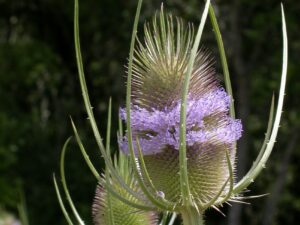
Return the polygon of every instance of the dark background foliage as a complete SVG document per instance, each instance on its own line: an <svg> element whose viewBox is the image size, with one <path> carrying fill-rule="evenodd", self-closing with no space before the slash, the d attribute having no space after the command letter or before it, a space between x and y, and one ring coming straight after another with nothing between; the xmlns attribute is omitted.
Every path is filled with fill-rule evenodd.
<svg viewBox="0 0 300 225"><path fill-rule="evenodd" d="M16 205L20 200L20 189L24 192L27 201L28 215L32 225L66 224L57 203L52 180L52 172L58 172L60 151L65 139L72 134L69 117L71 115L79 128L80 133L92 159L99 170L104 166L87 121L78 81L75 62L73 38L73 0L0 0L0 208L16 214ZM248 170L256 156L264 137L272 93L277 97L280 80L282 48L280 0L242 0L224 1L214 1L224 40L234 87L235 101L238 114L244 125L244 134L239 144L238 157L238 178ZM225 218L213 209L206 213L207 224L254 225L262 225L296 224L300 217L299 170L300 172L299 130L300 116L299 111L300 71L299 60L300 52L299 23L300 1L286 0L284 4L286 11L287 25L289 37L289 67L285 106L278 141L266 169L250 187L251 191L245 195L271 194L269 196L248 201L250 205L233 204L220 209L228 216ZM124 104L125 92L124 78L134 14L137 1L113 0L89 0L80 2L81 43L88 85L95 113L100 127L104 132L106 125L107 102L111 95L113 101L113 130L116 130L116 118L119 104ZM87 168L77 146L73 142L67 155L66 163L67 177L72 196L87 224L91 223L91 208L96 182ZM167 10L190 21L198 23L204 2L195 0L166 0L164 3ZM161 0L144 0L140 25L160 8ZM220 74L221 72L217 49L211 26L208 20L203 44L214 52ZM113 148L117 148L114 134Z"/></svg>

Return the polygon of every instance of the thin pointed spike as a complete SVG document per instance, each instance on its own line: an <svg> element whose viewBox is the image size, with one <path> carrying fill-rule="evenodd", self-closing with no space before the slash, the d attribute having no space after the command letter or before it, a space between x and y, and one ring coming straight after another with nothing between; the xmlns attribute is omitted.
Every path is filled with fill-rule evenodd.
<svg viewBox="0 0 300 225"><path fill-rule="evenodd" d="M234 199L231 199L228 201L232 202L246 205L251 205L251 203L246 202Z"/></svg>
<svg viewBox="0 0 300 225"><path fill-rule="evenodd" d="M246 180L248 176L248 174L252 174L251 173L257 166L265 152L266 148L266 146L270 138L273 123L274 111L275 98L273 94L272 98L270 110L269 117L268 121L267 130L264 141L261 148L259 153L257 157L249 171L246 176L245 176L235 185L234 190L235 194L240 193L236 191L238 191L242 190L240 187Z"/></svg>
<svg viewBox="0 0 300 225"><path fill-rule="evenodd" d="M27 210L25 197L22 188L20 191L20 203L17 205L19 217L20 217L20 222L21 220L22 225L29 225L29 222Z"/></svg>
<svg viewBox="0 0 300 225"><path fill-rule="evenodd" d="M139 165L140 170L141 168L141 173L144 175L143 180L145 180L145 183L147 183L155 194L157 191L157 190L153 184L150 177L147 169L145 163L142 152L138 137L137 136L136 141L137 145L138 153L139 158L138 158L140 162ZM176 204L165 199L164 198L162 202L169 205L169 209L174 209L176 208Z"/></svg>
<svg viewBox="0 0 300 225"><path fill-rule="evenodd" d="M249 186L252 182L258 175L264 167L273 149L274 145L277 135L280 123L283 105L284 95L285 90L287 73L288 55L288 43L286 27L284 12L283 5L281 5L282 17L282 22L283 44L283 58L281 78L281 82L280 86L278 102L275 117L273 126L269 142L267 144L264 153L256 167L249 173L246 174L244 181L234 188L234 193L238 193Z"/></svg>
<svg viewBox="0 0 300 225"><path fill-rule="evenodd" d="M232 193L233 187L233 171L230 159L228 153L229 152L226 152L226 156L227 164L229 172L229 177L223 185L220 190L214 198L209 201L209 202L203 205L203 208L206 208L214 204L217 205L221 204L226 201L228 200ZM230 181L230 187L229 191L224 199L220 200L222 201L218 201L216 200L220 197L226 186L229 181Z"/></svg>
<svg viewBox="0 0 300 225"><path fill-rule="evenodd" d="M121 177L114 167L112 162L111 159L106 161L105 162L106 166L109 171L109 172L118 182L127 192L131 194L138 199L142 200L142 197L140 196L131 189L125 182ZM100 178L100 176L95 168L91 162L88 155L87 154L81 141L80 137L78 133L75 125L71 119L72 126L76 137L76 139L84 157L90 169L98 181Z"/></svg>
<svg viewBox="0 0 300 225"><path fill-rule="evenodd" d="M135 43L137 30L138 22L142 4L142 0L139 0L135 16L132 34L131 41L129 57L128 70L127 82L126 101L127 130L128 142L128 147L131 153L132 151L133 153L133 143L132 139L131 122L131 109L130 111L131 103L131 82L133 66L134 50ZM135 167L135 160L133 160L132 162L134 169ZM134 159L134 154L133 157Z"/></svg>
<svg viewBox="0 0 300 225"><path fill-rule="evenodd" d="M225 182L217 194L208 202L201 206L201 208L207 208L213 205L214 205L214 204L221 195L230 179L230 176Z"/></svg>
<svg viewBox="0 0 300 225"><path fill-rule="evenodd" d="M99 130L98 129L95 118L93 113L88 94L87 87L85 79L83 66L81 52L80 48L79 29L79 11L78 0L75 0L74 11L74 34L75 48L78 71L78 72L83 98L85 106L89 119L95 138L100 151L105 161L106 166L109 168L111 175L115 177L122 187L123 187L130 193L134 196L140 199L142 198L139 196L130 189L120 177L113 167L111 160L106 153Z"/></svg>
<svg viewBox="0 0 300 225"><path fill-rule="evenodd" d="M226 92L230 95L231 99L230 110L230 116L235 119L235 115L234 102L232 88L230 79L230 75L228 65L226 56L223 42L222 37L215 14L214 10L212 5L210 5L209 12L210 20L212 24L214 32L218 47L220 55L222 65L225 81Z"/></svg>
<svg viewBox="0 0 300 225"><path fill-rule="evenodd" d="M76 140L82 154L86 162L86 163L94 176L97 180L100 180L100 176L90 159L89 156L86 151L81 140L76 127L71 117L71 122L74 134L75 134Z"/></svg>
<svg viewBox="0 0 300 225"><path fill-rule="evenodd" d="M168 214L168 212L164 212L160 223L158 224L161 225L166 225L168 217L169 212Z"/></svg>
<svg viewBox="0 0 300 225"><path fill-rule="evenodd" d="M253 168L255 168L259 162L262 157L266 146L270 138L273 122L274 116L274 112L275 98L273 93L271 104L271 106L270 110L268 123L267 130L264 141L258 156L254 163Z"/></svg>
<svg viewBox="0 0 300 225"><path fill-rule="evenodd" d="M136 12L133 29L129 56L128 72L127 83L126 105L127 118L128 144L132 161L133 167L137 176L137 178L141 187L145 193L150 199L154 204L154 202L158 205L164 209L165 205L161 204L162 203L155 198L158 196L155 196L150 193L145 185L142 180L137 169L137 167L133 148L133 144L132 137L130 112L131 100L131 85L132 71L133 59L134 49L136 37L138 22L142 4L142 0L139 0Z"/></svg>
<svg viewBox="0 0 300 225"><path fill-rule="evenodd" d="M244 200L249 199L260 198L270 195L270 193L266 193L266 194L257 195L243 196L233 198L234 201L234 199L239 200Z"/></svg>
<svg viewBox="0 0 300 225"><path fill-rule="evenodd" d="M111 197L111 193L109 191L106 193L107 203L107 207L108 209L112 209ZM114 217L113 210L109 210L109 220L111 223L111 225L114 225L115 224L114 219ZM108 171L106 169L105 174L108 175ZM106 188L107 190L107 187Z"/></svg>
<svg viewBox="0 0 300 225"><path fill-rule="evenodd" d="M146 210L147 207L149 212L150 208L150 206L145 205L137 203L120 195L117 191L114 190L113 186L111 186L109 181L110 177L108 169L106 167L105 174L106 179L101 179L101 181L102 185L106 187L107 191L108 189L107 195L110 201L110 195L112 195L124 203L138 209ZM115 167L118 168L118 171L122 171L124 177L128 176L129 172L128 170L129 166L128 161L128 157L126 157L121 151L118 156L117 158L117 155L114 155L114 157ZM131 193L127 192L131 197L136 198ZM110 216L111 218L111 222L114 219L112 214ZM108 202L108 207L110 207L109 205L112 203Z"/></svg>
<svg viewBox="0 0 300 225"><path fill-rule="evenodd" d="M234 120L235 116L234 98L233 94L229 70L225 51L224 45L222 37L214 10L212 5L210 5L209 12L210 20L213 27L214 32L218 47L222 66L226 91L230 97L230 106L229 111L230 115ZM236 140L233 145L233 149L235 150L237 145Z"/></svg>
<svg viewBox="0 0 300 225"><path fill-rule="evenodd" d="M128 171L128 159L127 155L123 154L120 150L118 157L115 153L115 161L118 167L118 169L119 167L121 171L124 171L124 173Z"/></svg>
<svg viewBox="0 0 300 225"><path fill-rule="evenodd" d="M116 198L121 201L128 205L133 207L139 209L147 211L153 211L157 209L154 207L149 206L134 202L125 198L115 191L113 187L106 181L105 184L105 186L109 192L110 193Z"/></svg>
<svg viewBox="0 0 300 225"><path fill-rule="evenodd" d="M127 122L128 135L128 139L129 147L132 147L132 142L131 123L130 113L131 99L131 81L132 75L133 59L134 49L136 37L138 22L142 4L142 0L139 0L136 12L133 29L132 34L130 49L129 57L128 70L127 85L126 102Z"/></svg>
<svg viewBox="0 0 300 225"><path fill-rule="evenodd" d="M88 94L88 91L85 78L81 52L80 48L79 29L79 7L78 0L75 0L74 13L74 34L75 48L77 64L78 72L82 94L85 106L94 135L100 150L104 157L106 156L104 147L101 136L96 123L92 109L90 101Z"/></svg>
<svg viewBox="0 0 300 225"><path fill-rule="evenodd" d="M138 137L137 136L136 141L137 145L138 153L139 158L138 158L140 162L140 167L142 175L144 175L144 180L145 178L146 183L149 183L150 187L154 192L157 191L155 187L152 182L147 169L145 164L144 159L141 148Z"/></svg>
<svg viewBox="0 0 300 225"><path fill-rule="evenodd" d="M122 119L120 115L118 117L118 127L119 125L118 138L124 137L123 136L123 128Z"/></svg>
<svg viewBox="0 0 300 225"><path fill-rule="evenodd" d="M108 209L112 209L111 196L111 194L108 190L106 194L107 202L107 207ZM114 217L113 210L109 210L109 220L111 223L111 225L114 225L115 224L114 219ZM107 167L105 169L105 177L108 178L109 176L109 171ZM106 188L107 190L107 187Z"/></svg>
<svg viewBox="0 0 300 225"><path fill-rule="evenodd" d="M139 17L141 9L142 4L142 0L139 0L134 21L134 24L132 34L130 49L129 57L128 70L127 84L126 101L126 107L127 121L127 125L128 145L129 149L133 151L133 144L132 137L130 112L131 100L131 84L133 61L134 49L136 38L137 29ZM135 161L132 161L133 164L135 164ZM137 165L133 165L134 168Z"/></svg>
<svg viewBox="0 0 300 225"><path fill-rule="evenodd" d="M139 185L143 192L147 197L151 203L164 210L171 210L174 208L174 204L170 204L170 203L161 198L158 198L159 196L155 194L150 191L149 190L146 183L145 183L143 178L140 176L142 176L139 171L139 166L140 168L138 161L136 161L135 154L133 148L130 148L130 155L133 168L135 176L137 180Z"/></svg>
<svg viewBox="0 0 300 225"><path fill-rule="evenodd" d="M131 214L141 213L144 211L142 210L139 209L135 210L133 212L133 210L126 213L119 214L122 216L130 215Z"/></svg>
<svg viewBox="0 0 300 225"><path fill-rule="evenodd" d="M160 30L162 37L162 43L165 43L166 44L166 39L167 41L166 34L165 18L163 4L161 4L160 18L160 22L161 32ZM166 48L166 45L165 45L162 46Z"/></svg>
<svg viewBox="0 0 300 225"><path fill-rule="evenodd" d="M77 221L80 225L84 225L84 223L79 214L77 210L69 193L69 192L66 181L65 174L65 170L64 166L65 160L65 155L69 141L71 140L71 137L67 139L64 145L61 153L60 164L60 173L62 181L63 188L69 204L75 217Z"/></svg>
<svg viewBox="0 0 300 225"><path fill-rule="evenodd" d="M223 216L226 217L226 216L218 207L214 206L211 207L214 209Z"/></svg>
<svg viewBox="0 0 300 225"><path fill-rule="evenodd" d="M60 206L64 216L67 221L69 225L73 225L73 223L66 209L62 199L61 196L59 188L57 184L56 177L55 179L55 174L53 174L53 180L54 184L57 197Z"/></svg>
<svg viewBox="0 0 300 225"><path fill-rule="evenodd" d="M229 156L228 151L226 151L226 158L229 171L230 177L230 185L229 190L227 195L224 199L223 201L225 202L226 201L231 197L233 189L234 184L234 180L233 169Z"/></svg>
<svg viewBox="0 0 300 225"><path fill-rule="evenodd" d="M228 151L226 151L226 159L229 172L229 177L230 175L229 179L230 183L229 190L225 197L222 200L218 201L215 202L216 205L219 205L225 202L232 196L233 192L234 179L233 176L233 170L231 162L229 156Z"/></svg>
<svg viewBox="0 0 300 225"><path fill-rule="evenodd" d="M111 122L112 106L112 99L110 96L109 101L108 111L107 124L106 139L106 147L107 155L110 155L111 154L110 149L110 145L111 129Z"/></svg>
<svg viewBox="0 0 300 225"><path fill-rule="evenodd" d="M252 199L264 197L270 195L270 193L266 193L266 194L257 195L249 196L243 196L240 198L236 198L239 199L243 200L246 199Z"/></svg>
<svg viewBox="0 0 300 225"><path fill-rule="evenodd" d="M95 136L96 142L103 157L107 166L108 166L113 175L117 177L117 174L112 171L113 168L110 157L106 154L106 151L95 119L90 102L86 83L85 78L80 47L79 30L79 9L78 0L75 0L74 9L74 37L75 47L76 57L78 72L80 83L80 85L85 106L88 116L90 124L92 128L94 136Z"/></svg>
<svg viewBox="0 0 300 225"><path fill-rule="evenodd" d="M209 6L210 4L210 0L207 0L205 6L199 26L197 34L191 52L190 59L188 64L187 71L185 77L184 84L182 92L182 102L180 110L180 137L179 160L179 164L180 184L181 194L183 198L183 205L193 205L193 201L191 197L190 191L190 187L188 177L187 163L186 148L186 111L188 91L189 87L190 79L193 69L194 64L199 46L202 34L208 13Z"/></svg>
<svg viewBox="0 0 300 225"><path fill-rule="evenodd" d="M169 225L173 225L177 216L178 215L174 212L173 212L170 220L168 224Z"/></svg>

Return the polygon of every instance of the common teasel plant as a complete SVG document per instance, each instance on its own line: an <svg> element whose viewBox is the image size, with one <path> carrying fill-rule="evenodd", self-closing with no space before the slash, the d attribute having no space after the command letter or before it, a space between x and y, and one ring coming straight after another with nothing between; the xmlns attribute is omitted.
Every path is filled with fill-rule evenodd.
<svg viewBox="0 0 300 225"><path fill-rule="evenodd" d="M272 151L279 128L284 97L287 71L287 37L284 13L282 5L283 58L280 88L276 112L274 95L272 99L267 131L261 149L251 168L238 183L235 178L236 166L236 142L242 135L241 121L235 118L232 90L224 47L214 10L209 0L206 1L198 29L191 24L164 12L163 6L154 16L151 22L144 24L144 38L137 38L137 27L143 0L139 0L135 17L130 48L127 77L126 107L120 109L118 139L119 151L113 155L110 149L111 119L111 100L109 104L106 140L105 145L98 129L88 94L80 48L78 17L78 0L75 0L74 15L74 31L77 65L83 98L89 121L102 156L105 162L105 170L100 173L96 170L88 156L73 121L72 125L76 139L85 160L98 182L93 207L93 217L95 225L102 224L112 225L123 224L173 224L176 216L180 215L184 225L204 225L203 214L210 207L220 212L225 203L245 201L242 193L254 180L263 169ZM225 89L220 86L214 67L214 62L208 50L199 47L205 23L209 15L218 46L224 75ZM61 175L63 190L77 223L84 224L70 196L65 179L64 164L65 153L70 139L68 139L63 148L61 158ZM69 224L74 224L63 202L58 184L54 175L54 183L61 208ZM125 135L123 131L123 121L126 125Z"/></svg>

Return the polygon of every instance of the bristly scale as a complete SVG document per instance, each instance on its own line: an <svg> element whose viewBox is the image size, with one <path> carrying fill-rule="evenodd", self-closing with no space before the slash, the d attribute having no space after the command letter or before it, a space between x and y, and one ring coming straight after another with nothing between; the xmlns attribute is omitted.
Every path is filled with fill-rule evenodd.
<svg viewBox="0 0 300 225"><path fill-rule="evenodd" d="M194 38L193 24L186 24L179 18L175 18L171 15L166 15L161 8L161 13L155 15L151 23L146 23L144 29L145 37L142 43L141 39L136 49L133 61L132 89L131 125L134 149L137 153L137 144L136 139L138 138L144 157L145 164L154 186L169 201L174 202L179 206L182 202L180 187L179 164L179 142L181 95ZM197 55L191 76L188 95L186 125L187 160L188 178L190 184L191 194L195 203L199 209L204 210L208 203L222 190L221 197L225 196L229 189L228 179L230 175L226 156L227 152L234 168L235 152L233 148L235 141L240 138L242 131L241 122L230 117L229 113L230 97L219 84L213 64L213 60L208 51L200 50ZM127 136L124 136L119 142L122 151L129 155ZM126 120L126 109L120 109L121 119ZM226 187L222 188L227 181Z"/></svg>

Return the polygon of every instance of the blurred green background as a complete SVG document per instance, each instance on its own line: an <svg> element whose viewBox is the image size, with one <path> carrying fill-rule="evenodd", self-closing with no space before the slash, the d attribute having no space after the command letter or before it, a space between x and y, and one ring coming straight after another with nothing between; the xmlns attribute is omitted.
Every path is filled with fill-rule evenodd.
<svg viewBox="0 0 300 225"><path fill-rule="evenodd" d="M57 202L52 180L52 173L58 173L60 153L64 140L72 134L69 117L71 115L78 127L84 142L93 161L99 170L104 166L87 121L76 71L73 37L73 0L0 0L0 213L8 212L17 215L16 207L20 200L20 191L25 194L30 225L39 225L66 224ZM225 43L234 89L236 108L244 126L244 134L239 144L238 157L238 174L240 178L250 167L258 152L264 137L272 93L278 94L280 79L282 52L280 0L239 0L227 1L215 0L214 3ZM221 208L227 218L214 210L207 211L207 225L218 224L243 225L297 225L300 218L300 157L299 144L300 120L299 103L300 81L300 35L300 1L287 0L283 2L285 7L289 40L289 71L284 111L278 141L267 165L268 166L244 195L255 195L270 193L267 197L246 201L251 205L235 204ZM125 94L125 70L129 49L131 32L137 0L87 0L80 2L81 43L88 85L91 99L100 128L104 131L106 126L107 101L111 95L113 101L113 128L115 132L118 106L124 104ZM96 182L86 166L77 146L73 142L67 155L66 164L67 178L70 190L80 212L87 224L91 224L91 208ZM163 2L167 10L189 21L199 22L204 2L197 0L167 0ZM202 43L214 53L219 72L221 73L218 51L209 20ZM140 29L145 20L150 19L154 12L160 8L161 0L144 0L140 22ZM116 149L116 135L113 135L113 148ZM137 35L142 36L142 28Z"/></svg>

